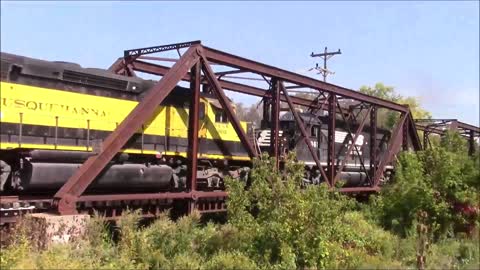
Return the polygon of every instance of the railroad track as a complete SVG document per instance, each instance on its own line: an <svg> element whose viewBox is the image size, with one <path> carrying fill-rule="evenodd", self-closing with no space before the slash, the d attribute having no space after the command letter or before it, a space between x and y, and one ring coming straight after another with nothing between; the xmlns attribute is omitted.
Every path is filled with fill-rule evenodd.
<svg viewBox="0 0 480 270"><path fill-rule="evenodd" d="M29 213L42 212L46 211L51 208L52 202L52 198L44 196L0 196L0 226L8 223L12 223L16 222L17 218L24 215Z"/></svg>
<svg viewBox="0 0 480 270"><path fill-rule="evenodd" d="M173 207L176 201L171 199L141 199L127 200L124 199L120 200L112 200L82 201L77 203L77 208L79 213L92 215L97 214L104 216L106 220L114 220L119 218L123 212L129 209L133 210L140 209L140 215L145 218L152 218L157 216L168 209ZM53 197L41 195L43 196L0 196L0 226L15 223L19 217L32 213L52 212L53 208ZM195 202L191 207L195 207L200 213L217 213L226 211L225 199L203 199Z"/></svg>

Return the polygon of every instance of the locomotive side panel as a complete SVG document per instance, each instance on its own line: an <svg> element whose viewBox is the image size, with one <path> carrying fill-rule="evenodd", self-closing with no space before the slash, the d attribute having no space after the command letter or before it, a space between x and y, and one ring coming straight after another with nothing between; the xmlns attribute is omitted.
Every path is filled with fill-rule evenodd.
<svg viewBox="0 0 480 270"><path fill-rule="evenodd" d="M133 101L95 96L25 85L1 82L2 109L1 107L2 142L1 149L8 149L20 147L25 148L55 149L92 151L92 142L104 139L128 114L137 104ZM159 107L155 118L145 126L144 135L164 135L165 125L165 107ZM126 152L137 152L134 148Z"/></svg>
<svg viewBox="0 0 480 270"><path fill-rule="evenodd" d="M2 53L2 71L0 85L1 106L0 132L1 190L16 194L43 193L55 192L86 159L123 120L145 95L154 82L135 78L128 78L97 69L85 69L76 64L50 62ZM189 89L176 87L158 108L150 120L127 142L122 152L130 154L125 158L115 158L112 163L92 184L87 192L159 191L185 187L188 123ZM233 128L214 98L202 93L201 104L203 115L199 120L200 126L199 134L200 146L199 157L203 160L233 160L233 167L225 168L227 173L239 174L239 170L249 158ZM202 172L199 176L199 185L203 184L202 179L222 179L224 174L210 164L206 167L202 162ZM246 130L246 122L241 122L242 127Z"/></svg>
<svg viewBox="0 0 480 270"><path fill-rule="evenodd" d="M105 139L138 103L134 101L88 95L25 85L1 82L1 118L2 142L1 149L8 149L20 147L24 148L92 151L92 141ZM187 138L188 122L188 103L180 107L168 106L159 106L151 120L144 125L143 135L140 129L128 144L127 153L162 154L166 155L175 154L185 156L188 144ZM233 158L237 156L247 156L239 139L230 123L216 121L215 110L205 98L202 102L205 109L205 116L200 121L200 128L199 137L202 142L200 152L211 155L224 155ZM242 122L242 126L246 131L246 123ZM20 135L20 124L22 128Z"/></svg>

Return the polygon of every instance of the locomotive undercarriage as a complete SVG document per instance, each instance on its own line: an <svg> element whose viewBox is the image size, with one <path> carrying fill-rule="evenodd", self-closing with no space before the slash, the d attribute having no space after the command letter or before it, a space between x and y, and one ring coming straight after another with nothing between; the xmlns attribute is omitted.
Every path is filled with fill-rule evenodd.
<svg viewBox="0 0 480 270"><path fill-rule="evenodd" d="M0 161L0 176L1 182L0 189L3 195L40 194L51 194L57 191L81 165L88 158L95 153L88 152L48 150L8 151L2 153L3 160ZM116 156L109 165L88 190L86 194L96 194L143 192L147 191L152 192L181 191L186 190L187 162L185 158L174 156L153 157L146 155L127 154L123 153ZM197 171L197 183L196 190L203 191L211 191L224 189L223 179L227 176L237 179L247 179L249 168L241 162L218 160L199 159Z"/></svg>
<svg viewBox="0 0 480 270"><path fill-rule="evenodd" d="M339 172L338 178L341 182L342 187L357 187L368 186L371 180L368 173L364 172L360 166L351 166L349 167L344 167L342 172ZM322 177L319 168L313 165L305 166L303 182L306 185L317 185L325 182ZM380 185L387 183L391 178L393 174L393 166L387 166L384 175L380 179ZM369 164L364 164L368 167Z"/></svg>
<svg viewBox="0 0 480 270"><path fill-rule="evenodd" d="M187 167L185 158L174 156L153 157L146 155L135 155L122 153L116 156L107 168L85 192L86 196L99 194L108 195L137 193L164 194L166 198L144 200L140 199L124 200L87 200L78 202L77 206L80 212L92 214L96 211L114 219L126 209L140 209L145 217L152 217L167 209L178 208L178 199L169 199L167 194L182 194L188 192L187 181ZM15 222L16 217L28 213L48 211L52 206L54 194L82 164L89 157L95 153L89 152L46 150L17 150L2 150L0 164L0 186L1 190L0 199L0 216L3 223ZM197 171L197 184L195 190L206 192L218 192L223 191L225 187L224 180L226 176L236 179L247 181L249 168L242 162L218 160L199 159ZM224 200L210 199L201 199L196 202L196 208L207 212L225 208Z"/></svg>

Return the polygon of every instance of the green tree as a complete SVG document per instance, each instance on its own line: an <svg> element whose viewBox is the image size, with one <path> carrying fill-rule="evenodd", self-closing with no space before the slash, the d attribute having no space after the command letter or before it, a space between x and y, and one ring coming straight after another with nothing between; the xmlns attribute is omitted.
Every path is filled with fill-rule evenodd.
<svg viewBox="0 0 480 270"><path fill-rule="evenodd" d="M395 102L398 102L402 97L399 95L395 93L394 87L390 86L387 86L382 83L378 82L380 83L376 83L374 87L366 86L361 86L360 88L360 92L373 96L388 100Z"/></svg>
<svg viewBox="0 0 480 270"><path fill-rule="evenodd" d="M284 163L284 170L278 171L273 168L274 160L265 156L255 160L248 184L231 179L227 181L228 197L228 223L222 224L207 222L196 211L173 222L165 212L150 223L140 223L140 211L125 211L115 226L107 226L103 218L93 217L87 226L83 237L75 237L72 242L64 244L40 245L36 237L44 238L32 219L20 219L13 231L8 231L8 238L1 229L0 269L235 269L402 269L415 267L417 236L410 233L403 239L382 228L364 216L365 212L358 211L359 204L354 200L325 185L303 185L304 165L291 154ZM391 220L396 220L399 225L389 226L399 231L402 226L413 228L415 210L428 211L430 220L427 225L452 223L462 225L463 220L455 218L460 216L452 206L455 201L475 203L479 180L478 169L478 156L474 164L460 150L462 142L457 134L448 134L436 148L418 154L406 153L402 154L396 178L372 205L371 212L375 211L385 224L392 224ZM425 253L427 257L426 269L479 269L478 237L468 237L433 242Z"/></svg>
<svg viewBox="0 0 480 270"><path fill-rule="evenodd" d="M285 163L284 170L279 172L273 169L274 159L265 156L254 161L254 167L251 173L251 184L247 187L246 183L233 180L227 180L229 196L227 211L229 223L238 230L246 244L242 253L247 254L262 268L271 269L299 269L354 268L359 266L362 260L370 255L381 254L387 258L392 255L391 249L392 235L383 232L378 228L369 224L359 212L355 212L356 202L352 199L336 191L330 190L325 184L303 186L304 164L296 161L294 155L290 154Z"/></svg>
<svg viewBox="0 0 480 270"><path fill-rule="evenodd" d="M434 231L436 237L452 236L455 231L466 231L470 234L474 227L478 225L479 190L480 174L478 167L478 157L468 157L464 141L458 133L448 131L441 141L439 146L415 153L409 152L401 153L398 159L394 180L382 190L380 198L382 207L381 216L381 222L387 229L392 229L402 235L409 231L414 223L416 214L420 211L427 211L429 219L429 224Z"/></svg>
<svg viewBox="0 0 480 270"><path fill-rule="evenodd" d="M376 83L374 87L366 86L360 87L360 92L373 96L392 101L401 104L408 105L412 113L413 119L429 119L432 117L430 113L421 107L420 101L414 97L405 97L395 92L395 88L391 86L387 86L380 82ZM377 117L380 125L382 125L388 128L392 128L395 124L400 114L389 110L384 109L380 109Z"/></svg>
<svg viewBox="0 0 480 270"><path fill-rule="evenodd" d="M261 109L259 105L258 109L256 104L252 104L248 107L245 107L243 103L239 102L235 103L235 107L237 116L239 120L248 122L253 123L258 127L260 126L261 116Z"/></svg>

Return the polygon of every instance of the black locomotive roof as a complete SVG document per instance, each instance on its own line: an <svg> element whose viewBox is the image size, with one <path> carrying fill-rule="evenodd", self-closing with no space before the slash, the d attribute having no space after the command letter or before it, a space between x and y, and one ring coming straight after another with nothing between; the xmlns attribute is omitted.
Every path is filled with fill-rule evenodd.
<svg viewBox="0 0 480 270"><path fill-rule="evenodd" d="M127 77L115 74L105 69L93 68L84 68L78 64L74 63L59 61L49 61L31 58L23 56L1 52L1 66L2 80L13 80L10 74L13 72L21 75L53 80L58 80L66 82L81 84L86 86L99 87L119 91L129 92L133 94L138 94L149 88L150 82L141 78Z"/></svg>
<svg viewBox="0 0 480 270"><path fill-rule="evenodd" d="M298 114L302 119L305 123L316 124L321 124L321 122L315 114L309 113L299 112ZM281 116L279 120L282 121L294 121L294 117L292 112L286 112Z"/></svg>
<svg viewBox="0 0 480 270"><path fill-rule="evenodd" d="M75 83L86 87L101 88L124 93L121 97L125 98L124 94L137 96L143 94L149 89L154 86L157 81L144 79L137 77L128 77L112 73L111 71L105 69L95 68L83 68L80 64L60 61L49 61L38 59L2 52L0 52L1 58L1 79L7 81L14 81L11 74L16 72L21 75L33 77L41 79L62 81L68 83ZM177 86L173 90L167 99L172 103L182 103L191 93L189 88ZM213 94L205 93L201 93L201 96L212 100L217 98ZM102 95L98 90L95 94Z"/></svg>

